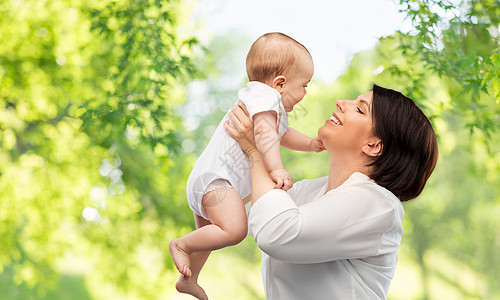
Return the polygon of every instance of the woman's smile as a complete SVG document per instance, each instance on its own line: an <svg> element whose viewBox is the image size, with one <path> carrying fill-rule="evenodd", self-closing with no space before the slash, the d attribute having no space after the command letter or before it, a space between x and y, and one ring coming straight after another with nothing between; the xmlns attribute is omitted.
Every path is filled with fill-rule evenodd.
<svg viewBox="0 0 500 300"><path fill-rule="evenodd" d="M335 115L335 111L332 116L331 116L329 120L325 121L331 125L336 126L343 126L342 122L340 120L336 114Z"/></svg>
<svg viewBox="0 0 500 300"><path fill-rule="evenodd" d="M343 125L339 118L336 114L335 111L332 115L332 117L330 119L334 124L338 126L342 126Z"/></svg>

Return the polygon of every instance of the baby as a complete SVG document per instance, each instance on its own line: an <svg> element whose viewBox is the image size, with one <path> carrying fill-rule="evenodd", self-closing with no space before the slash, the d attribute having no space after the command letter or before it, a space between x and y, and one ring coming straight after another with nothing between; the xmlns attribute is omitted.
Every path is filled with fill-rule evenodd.
<svg viewBox="0 0 500 300"><path fill-rule="evenodd" d="M236 142L226 132L223 125L229 118L225 115L207 146L195 164L187 182L187 196L189 205L193 211L197 229L187 235L170 242L169 249L177 268L182 275L176 285L178 292L191 294L199 299L208 299L204 291L197 283L198 276L211 251L237 244L243 240L247 234L247 216L243 199L251 194L251 180L249 160ZM311 55L304 46L285 34L279 33L267 33L256 40L251 47L246 60L246 67L249 80L248 86L238 91L238 97L245 105L254 124L254 133L257 148L271 177L276 183L275 187L287 190L293 186L292 178L284 168L280 154L280 145L293 150L318 152L325 149L318 137L313 139L293 129L288 127L288 114L305 95L307 85L313 74L313 63Z"/></svg>

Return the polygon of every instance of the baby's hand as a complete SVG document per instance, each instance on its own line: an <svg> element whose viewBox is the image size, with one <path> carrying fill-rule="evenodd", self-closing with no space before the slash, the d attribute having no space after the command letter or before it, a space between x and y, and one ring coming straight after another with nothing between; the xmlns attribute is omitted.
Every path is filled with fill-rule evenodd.
<svg viewBox="0 0 500 300"><path fill-rule="evenodd" d="M277 169L270 172L271 179L272 178L276 183L275 188L280 189L287 190L291 188L293 184L292 178L290 174L284 169Z"/></svg>
<svg viewBox="0 0 500 300"><path fill-rule="evenodd" d="M309 145L310 151L316 152L320 152L324 150L326 150L325 149L324 145L322 141L319 137L317 137L315 138L310 140Z"/></svg>

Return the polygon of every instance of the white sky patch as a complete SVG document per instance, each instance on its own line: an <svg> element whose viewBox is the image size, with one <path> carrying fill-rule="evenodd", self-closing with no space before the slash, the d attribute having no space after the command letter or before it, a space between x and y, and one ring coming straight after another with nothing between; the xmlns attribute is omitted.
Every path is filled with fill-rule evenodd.
<svg viewBox="0 0 500 300"><path fill-rule="evenodd" d="M267 32L279 31L289 35L306 46L311 53L315 66L315 72L314 77L332 83L344 70L354 54L360 51L372 48L380 37L391 35L397 30L406 32L411 28L409 20L403 22L404 16L398 12L398 8L393 0L355 0L351 1L329 0L302 1L268 0L240 1L218 0L201 0L194 4L194 18L201 23L205 30L199 33L201 40L207 40L207 35L216 35L223 34L232 29L240 29L248 33L253 40ZM244 70L245 57L241 57L242 65ZM248 50L251 44L241 46Z"/></svg>

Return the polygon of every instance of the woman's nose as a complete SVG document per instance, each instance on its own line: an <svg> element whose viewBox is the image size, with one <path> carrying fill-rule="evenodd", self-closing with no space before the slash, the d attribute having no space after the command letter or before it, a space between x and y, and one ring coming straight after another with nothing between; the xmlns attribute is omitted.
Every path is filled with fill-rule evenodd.
<svg viewBox="0 0 500 300"><path fill-rule="evenodd" d="M336 103L337 108L340 112L344 112L346 103L346 100L337 100Z"/></svg>

